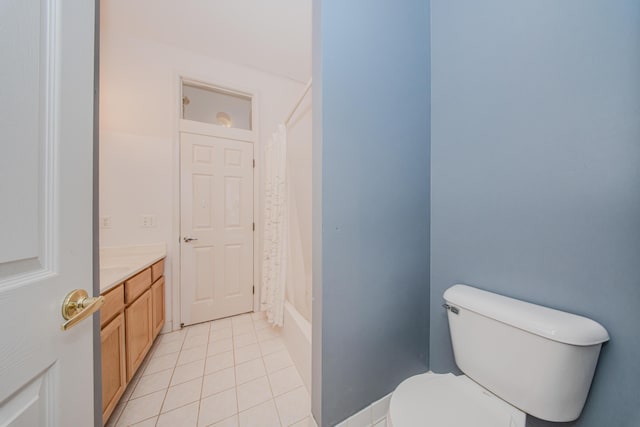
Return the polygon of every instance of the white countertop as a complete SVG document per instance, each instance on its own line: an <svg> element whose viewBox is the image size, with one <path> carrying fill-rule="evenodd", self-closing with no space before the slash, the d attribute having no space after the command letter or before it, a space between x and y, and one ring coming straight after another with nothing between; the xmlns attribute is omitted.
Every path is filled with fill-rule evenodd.
<svg viewBox="0 0 640 427"><path fill-rule="evenodd" d="M128 278L143 270L166 256L166 243L160 243L158 244L133 246L113 247L104 247L100 249L100 293L104 292Z"/></svg>

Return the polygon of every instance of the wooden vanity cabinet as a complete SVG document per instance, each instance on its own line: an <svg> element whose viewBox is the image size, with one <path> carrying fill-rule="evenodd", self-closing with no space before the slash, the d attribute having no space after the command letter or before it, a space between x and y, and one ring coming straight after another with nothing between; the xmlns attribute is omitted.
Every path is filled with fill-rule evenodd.
<svg viewBox="0 0 640 427"><path fill-rule="evenodd" d="M153 341L152 312L152 306L151 291L147 290L136 300L125 309L126 350L127 362L127 379L129 382L137 370L151 346Z"/></svg>
<svg viewBox="0 0 640 427"><path fill-rule="evenodd" d="M134 301L148 289L152 283L152 279L151 268L148 268L132 277L124 281L125 289L125 301L127 305Z"/></svg>
<svg viewBox="0 0 640 427"><path fill-rule="evenodd" d="M154 282L151 288L152 300L152 315L153 335L153 339L155 339L163 327L165 319L165 301L164 294L165 280L163 276Z"/></svg>
<svg viewBox="0 0 640 427"><path fill-rule="evenodd" d="M105 423L114 409L125 390L127 385L125 353L125 323L124 314L120 313L101 330L102 379L102 397L103 419Z"/></svg>
<svg viewBox="0 0 640 427"><path fill-rule="evenodd" d="M101 334L103 414L103 422L106 423L126 388L144 359L164 324L165 285L164 272L164 260L160 260L151 266L138 273L104 293L105 302L100 312L101 326Z"/></svg>
<svg viewBox="0 0 640 427"><path fill-rule="evenodd" d="M102 397L103 421L106 422L125 390L127 385L126 368L125 336L124 297L124 287L122 283L103 294L105 302L100 311L101 329L102 384Z"/></svg>
<svg viewBox="0 0 640 427"><path fill-rule="evenodd" d="M104 328L107 323L118 314L122 312L124 308L124 287L122 283L107 292L103 293L104 303L100 310L100 314L101 328Z"/></svg>
<svg viewBox="0 0 640 427"><path fill-rule="evenodd" d="M156 282L158 279L164 275L164 266L165 262L164 259L159 261L152 265L151 270L152 278L152 282Z"/></svg>

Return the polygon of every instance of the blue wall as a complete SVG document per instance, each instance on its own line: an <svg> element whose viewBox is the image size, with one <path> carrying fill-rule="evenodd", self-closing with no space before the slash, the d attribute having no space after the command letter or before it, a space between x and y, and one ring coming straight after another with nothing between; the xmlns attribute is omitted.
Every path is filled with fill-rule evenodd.
<svg viewBox="0 0 640 427"><path fill-rule="evenodd" d="M540 0L516 1L432 0L432 85L431 289L430 366L436 373L455 369L445 315L441 307L443 290L455 283L465 283L525 300L584 315L599 321L607 328L612 339L603 350L591 393L581 418L571 426L640 426L640 233L640 1ZM558 425L532 420L531 425Z"/></svg>
<svg viewBox="0 0 640 427"><path fill-rule="evenodd" d="M314 145L321 148L321 160L314 150L314 167L321 163L321 186L314 181L314 199L322 197L321 209L315 208L314 226L321 220L322 254L315 253L314 270L321 268L321 281L314 277L314 378L322 383L314 385L314 414L323 426L333 425L392 391L405 377L427 370L429 305L429 120L429 26L428 3L420 0L385 1L381 0L314 0Z"/></svg>

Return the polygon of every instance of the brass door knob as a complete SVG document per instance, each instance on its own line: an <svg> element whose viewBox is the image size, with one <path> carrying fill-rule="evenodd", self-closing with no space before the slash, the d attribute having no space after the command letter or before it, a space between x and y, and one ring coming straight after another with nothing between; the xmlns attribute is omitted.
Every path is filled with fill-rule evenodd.
<svg viewBox="0 0 640 427"><path fill-rule="evenodd" d="M100 296L96 297L89 297L87 292L82 289L76 289L68 294L65 298L62 305L62 315L65 320L68 320L60 328L65 331L69 329L99 310L104 303L104 297Z"/></svg>

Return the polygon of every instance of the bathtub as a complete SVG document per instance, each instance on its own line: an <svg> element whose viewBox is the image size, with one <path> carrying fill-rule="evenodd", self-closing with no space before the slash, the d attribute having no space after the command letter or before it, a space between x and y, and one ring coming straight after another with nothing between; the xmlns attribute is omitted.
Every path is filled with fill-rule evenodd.
<svg viewBox="0 0 640 427"><path fill-rule="evenodd" d="M311 325L296 309L289 301L285 301L284 312L284 321L282 331L282 337L288 350L308 392L311 393Z"/></svg>

